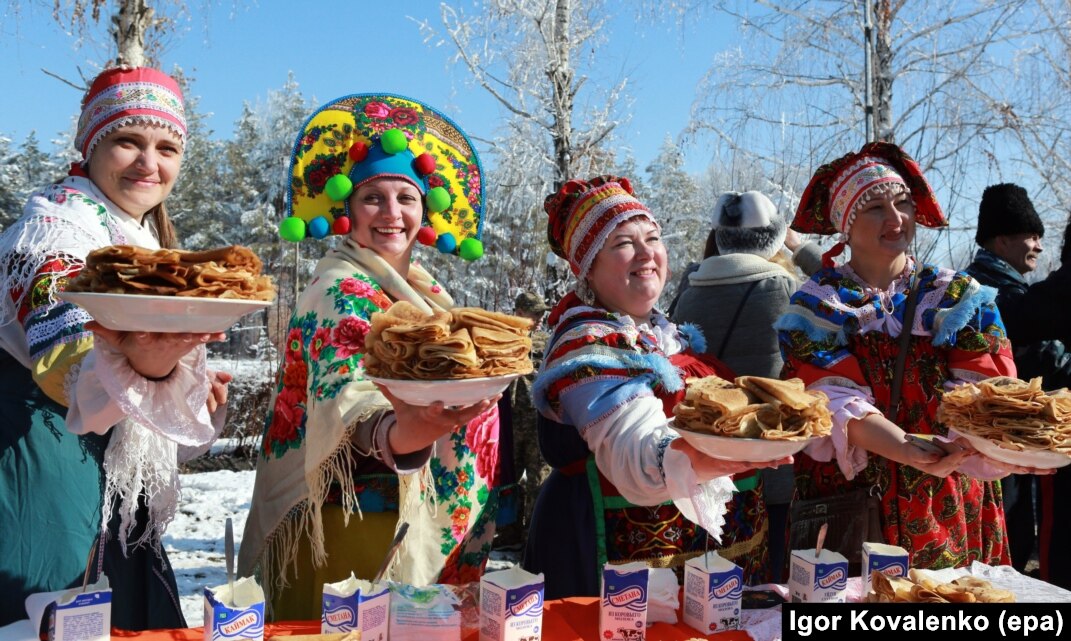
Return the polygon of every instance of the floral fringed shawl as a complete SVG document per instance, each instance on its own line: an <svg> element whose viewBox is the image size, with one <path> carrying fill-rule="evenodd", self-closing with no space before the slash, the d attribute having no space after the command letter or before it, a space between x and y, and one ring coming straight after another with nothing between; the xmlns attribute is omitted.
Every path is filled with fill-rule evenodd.
<svg viewBox="0 0 1071 641"><path fill-rule="evenodd" d="M390 404L373 383L365 379L361 353L373 313L387 308L395 301L406 300L428 312L452 307L452 299L424 269L412 263L407 281L376 254L347 240L319 261L311 282L300 297L289 326L287 345L262 442L253 498L239 560L239 571L250 575L258 566L266 591L287 586L287 568L294 568L298 537L309 537L315 566L327 564L321 510L331 488L341 488L341 505L347 514L355 512L360 519L361 498L355 490L354 467L360 456L350 441L356 426L392 409ZM448 580L472 580L480 574L489 552L497 503L492 487L498 437L498 408L493 408L463 428L436 441L430 459L418 473L399 475L399 520L410 523L407 536L388 573L389 578L418 585Z"/></svg>

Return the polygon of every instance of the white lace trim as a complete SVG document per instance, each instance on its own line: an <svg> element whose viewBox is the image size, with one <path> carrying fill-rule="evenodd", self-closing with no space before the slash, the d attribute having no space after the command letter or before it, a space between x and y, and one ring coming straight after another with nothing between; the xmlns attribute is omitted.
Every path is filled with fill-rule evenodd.
<svg viewBox="0 0 1071 641"><path fill-rule="evenodd" d="M178 469L178 446L202 446L213 441L216 433L206 408L208 392L205 348L200 346L183 359L167 379L157 382L146 379L133 370L121 352L99 341L94 348L95 356L94 371L107 394L127 416L115 426L104 457L106 483L101 525L106 528L116 510L120 515L119 539L124 550L148 543L158 552L161 538L176 512L180 496ZM149 522L141 536L129 541L131 529L135 526L139 498L143 496L148 508Z"/></svg>
<svg viewBox="0 0 1071 641"><path fill-rule="evenodd" d="M116 425L104 456L106 482L102 512L102 527L106 529L116 509L120 515L119 539L125 554L128 548L148 544L159 554L161 539L177 511L180 497L176 443L139 425L130 419L124 419ZM130 541L130 531L136 524L136 515L140 496L145 497L149 515L149 521L143 533L136 539Z"/></svg>
<svg viewBox="0 0 1071 641"><path fill-rule="evenodd" d="M79 360L70 367L64 377L63 392L65 401L68 408L71 404L71 399L73 398L77 383L82 367L83 361Z"/></svg>
<svg viewBox="0 0 1071 641"><path fill-rule="evenodd" d="M21 292L18 297L0 296L0 326L15 321L19 309L38 271L45 262L63 256L72 261L67 273L79 272L86 254L95 249L109 244L124 243L126 239L111 219L106 220L106 226L102 225L100 212L92 205L66 191L71 190L106 209L107 213L114 215L118 208L110 204L87 178L69 177L60 183L49 186L31 195L24 209L22 218L0 234L0 289L7 292ZM53 288L48 293L53 303L55 292Z"/></svg>

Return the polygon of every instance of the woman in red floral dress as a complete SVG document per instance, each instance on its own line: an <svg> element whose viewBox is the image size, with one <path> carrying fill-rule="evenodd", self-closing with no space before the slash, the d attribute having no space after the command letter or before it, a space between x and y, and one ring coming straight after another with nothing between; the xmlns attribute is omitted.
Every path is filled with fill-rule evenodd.
<svg viewBox="0 0 1071 641"><path fill-rule="evenodd" d="M1009 562L998 477L1018 469L1003 468L959 442L943 444L944 454L935 454L907 438L907 434L946 435L948 429L935 418L943 392L954 384L1001 375L1015 376L1010 347L994 301L994 292L965 274L918 262L908 254L917 222L932 228L947 224L932 191L915 162L894 144L873 143L818 169L803 196L792 227L798 231L824 234L841 233L845 239L824 256L825 265L792 297L790 310L775 323L786 364L783 377L798 377L829 396L834 419L833 435L796 459L796 485L800 499L829 496L864 487L880 497L884 541L909 550L912 568L962 567L976 561L995 565ZM905 324L911 332L898 412L888 419L893 366ZM903 318L911 286L919 288L914 318ZM832 260L846 246L852 250L850 260L835 267Z"/></svg>

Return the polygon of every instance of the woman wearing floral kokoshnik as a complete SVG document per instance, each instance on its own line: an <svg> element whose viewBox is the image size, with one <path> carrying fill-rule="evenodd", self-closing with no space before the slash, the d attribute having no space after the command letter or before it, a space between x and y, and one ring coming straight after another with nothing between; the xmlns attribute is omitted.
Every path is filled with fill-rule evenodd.
<svg viewBox="0 0 1071 641"><path fill-rule="evenodd" d="M435 582L457 583L478 580L489 552L495 524L498 427L497 396L468 407L446 409L441 401L426 407L406 405L365 378L361 353L373 313L405 300L428 313L452 307L450 295L411 257L416 240L472 261L482 255L483 198L479 160L467 137L452 121L420 102L399 96L362 94L339 98L316 111L298 134L291 160L287 218L279 230L289 240L338 234L343 237L319 262L294 311L278 385L266 423L252 502L239 559L240 572L259 571L276 619L319 618L321 584L341 580L351 573L370 580L384 558L399 521L409 523L408 534L387 576L418 585Z"/></svg>
<svg viewBox="0 0 1071 641"><path fill-rule="evenodd" d="M999 483L991 480L1010 472L958 442L942 444L943 455L921 447L906 434L947 435L947 428L935 419L943 391L957 383L1016 373L1010 347L994 301L995 293L966 274L919 262L908 254L917 222L932 229L946 226L943 213L917 164L894 144L876 142L819 168L804 193L792 226L799 232L842 235L842 240L823 257L824 265L791 297L790 308L775 324L785 361L784 377L800 377L809 388L827 393L833 415L833 434L796 459L796 487L800 499L831 496L861 487L880 495L884 541L908 549L913 568L961 567L975 560L991 564L1009 563ZM898 411L886 419L891 404L892 372L905 322L911 331ZM917 306L911 319L904 318L911 287L917 287ZM835 266L832 261L846 246L852 250L849 261Z"/></svg>
<svg viewBox="0 0 1071 641"><path fill-rule="evenodd" d="M761 486L751 468L790 463L790 458L760 464L720 461L702 455L668 429L668 418L685 393L684 378L717 374L732 379L730 370L703 353L705 342L697 326L675 326L655 307L669 271L660 226L646 206L634 197L629 180L619 177L601 176L586 180L570 180L545 200L550 248L568 261L578 283L555 307L547 322L553 329L533 391L541 451L553 470L541 489L532 517L524 563L527 570L544 573L546 598L599 595L603 564L642 561L653 567L679 567L709 546L743 566L746 581L765 576L767 523ZM728 476L739 473L736 485ZM708 531L716 541L708 544Z"/></svg>

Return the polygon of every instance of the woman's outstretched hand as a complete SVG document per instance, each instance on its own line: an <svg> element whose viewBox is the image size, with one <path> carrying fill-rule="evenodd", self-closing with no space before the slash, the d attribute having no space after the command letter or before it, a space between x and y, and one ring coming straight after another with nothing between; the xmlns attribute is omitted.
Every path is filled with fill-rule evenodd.
<svg viewBox="0 0 1071 641"><path fill-rule="evenodd" d="M95 321L89 321L84 327L94 333L95 337L122 353L135 371L142 376L152 379L160 379L168 376L182 358L194 349L206 343L225 340L225 333L167 333L118 331L106 328Z"/></svg>
<svg viewBox="0 0 1071 641"><path fill-rule="evenodd" d="M408 404L394 395L384 385L376 384L394 408L396 423L388 433L387 439L391 452L398 456L423 450L441 437L466 424L496 404L501 397L501 393L469 406L447 407L440 401L436 401L426 406Z"/></svg>
<svg viewBox="0 0 1071 641"><path fill-rule="evenodd" d="M727 461L713 458L701 452L682 438L672 440L670 447L679 450L687 456L700 483L708 481L714 478L745 472L756 469L773 468L793 462L793 458L789 456L771 461L757 462L749 462Z"/></svg>

